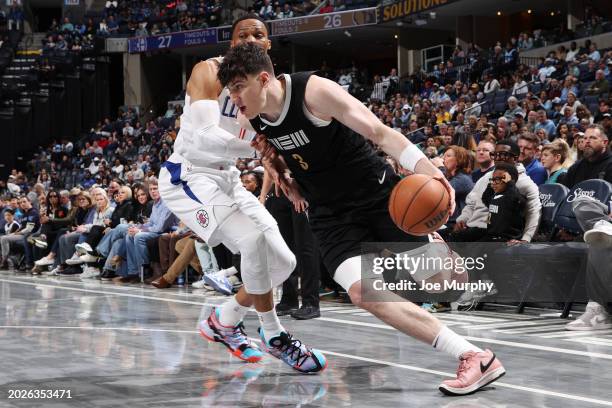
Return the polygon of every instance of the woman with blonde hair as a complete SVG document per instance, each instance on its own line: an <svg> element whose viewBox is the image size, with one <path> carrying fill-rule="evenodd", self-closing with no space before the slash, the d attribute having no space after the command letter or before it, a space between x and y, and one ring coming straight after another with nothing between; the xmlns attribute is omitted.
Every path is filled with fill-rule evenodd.
<svg viewBox="0 0 612 408"><path fill-rule="evenodd" d="M568 167L574 162L570 157L570 147L563 139L557 139L549 144L542 147L542 150L540 159L542 164L547 171L548 175L548 179L546 180L545 184L557 183L559 176L567 172Z"/></svg>

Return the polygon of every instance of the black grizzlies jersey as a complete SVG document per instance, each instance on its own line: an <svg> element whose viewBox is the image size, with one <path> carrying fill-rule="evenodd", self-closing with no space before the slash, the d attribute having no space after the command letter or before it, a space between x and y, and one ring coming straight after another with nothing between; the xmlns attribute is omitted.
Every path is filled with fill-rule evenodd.
<svg viewBox="0 0 612 408"><path fill-rule="evenodd" d="M325 207L338 210L355 208L388 199L389 192L399 179L384 158L380 157L364 138L334 119L329 123L316 118L307 111L304 103L305 87L313 72L302 72L284 76L286 83L285 102L280 118L275 122L270 122L258 116L250 121L257 133L265 135L269 141L283 157L311 207Z"/></svg>

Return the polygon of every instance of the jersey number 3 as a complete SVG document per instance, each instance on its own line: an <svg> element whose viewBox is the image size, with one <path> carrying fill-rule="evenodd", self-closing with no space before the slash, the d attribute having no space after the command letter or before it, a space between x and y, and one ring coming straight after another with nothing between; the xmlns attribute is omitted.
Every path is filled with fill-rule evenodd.
<svg viewBox="0 0 612 408"><path fill-rule="evenodd" d="M307 162L305 162L303 158L298 154L293 154L292 157L299 163L300 167L304 170L308 170L309 166Z"/></svg>

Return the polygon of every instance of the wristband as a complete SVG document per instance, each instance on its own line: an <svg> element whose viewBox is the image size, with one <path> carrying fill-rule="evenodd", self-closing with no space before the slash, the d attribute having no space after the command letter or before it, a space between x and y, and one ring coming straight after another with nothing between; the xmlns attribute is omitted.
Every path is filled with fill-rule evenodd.
<svg viewBox="0 0 612 408"><path fill-rule="evenodd" d="M399 158L399 164L404 168L414 173L416 165L418 161L426 157L416 145L412 144L404 149Z"/></svg>

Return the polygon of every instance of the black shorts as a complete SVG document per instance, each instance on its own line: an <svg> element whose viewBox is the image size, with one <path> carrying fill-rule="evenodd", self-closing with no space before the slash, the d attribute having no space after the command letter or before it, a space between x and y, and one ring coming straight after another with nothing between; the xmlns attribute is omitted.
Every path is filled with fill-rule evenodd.
<svg viewBox="0 0 612 408"><path fill-rule="evenodd" d="M342 212L338 210L318 207L309 212L309 223L320 247L321 255L330 275L334 276L337 269L345 260L362 254L362 243L369 242L428 242L427 236L412 236L399 229L389 216L387 200L380 200L370 205Z"/></svg>

